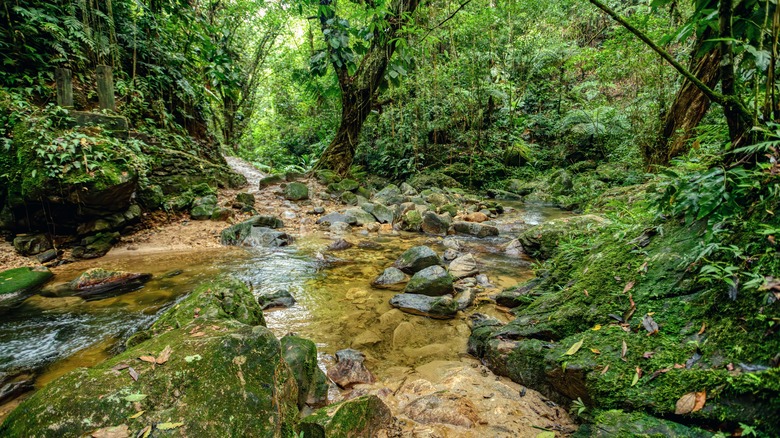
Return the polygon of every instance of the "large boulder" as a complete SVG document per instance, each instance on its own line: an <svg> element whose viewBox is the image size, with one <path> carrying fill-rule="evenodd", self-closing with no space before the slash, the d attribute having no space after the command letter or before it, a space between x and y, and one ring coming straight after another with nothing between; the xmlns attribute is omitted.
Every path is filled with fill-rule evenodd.
<svg viewBox="0 0 780 438"><path fill-rule="evenodd" d="M42 266L34 268L24 267L7 270L0 272L0 304L12 301L17 302L17 299L22 298L35 291L48 281L53 275L49 269Z"/></svg>
<svg viewBox="0 0 780 438"><path fill-rule="evenodd" d="M477 261L472 254L466 254L455 259L449 264L448 270L451 275L457 279L459 279L473 276L478 274L479 272Z"/></svg>
<svg viewBox="0 0 780 438"><path fill-rule="evenodd" d="M75 291L75 295L87 299L96 299L140 289L144 283L148 281L152 278L152 274L142 273L134 273L119 271L114 271L101 268L93 268L84 272L70 282L68 286L71 290Z"/></svg>
<svg viewBox="0 0 780 438"><path fill-rule="evenodd" d="M211 219L212 216L217 207L217 199L215 195L208 195L197 199L193 202L193 206L190 212L192 219L197 220L206 220Z"/></svg>
<svg viewBox="0 0 780 438"><path fill-rule="evenodd" d="M452 221L448 214L437 214L431 211L426 211L422 216L422 220L421 227L422 231L428 234L442 235L446 235Z"/></svg>
<svg viewBox="0 0 780 438"><path fill-rule="evenodd" d="M174 434L185 436L244 436L249 431L256 436L293 436L298 414L298 391L294 376L284 359L281 344L267 328L234 319L232 312L225 312L238 299L262 314L246 286L236 281L218 281L200 286L190 296L167 312L153 328L158 335L93 368L78 368L48 385L23 402L0 426L0 436L18 437L79 436L134 436ZM109 435L110 429L119 435ZM233 292L219 298L228 290Z"/></svg>
<svg viewBox="0 0 780 438"><path fill-rule="evenodd" d="M404 285L408 280L407 275L399 269L394 267L389 267L382 272L371 284L374 287L380 289L387 289L398 290L403 289Z"/></svg>
<svg viewBox="0 0 780 438"><path fill-rule="evenodd" d="M283 192L285 199L295 201L304 200L309 198L309 192L308 188L305 184L297 182L291 182L286 185Z"/></svg>
<svg viewBox="0 0 780 438"><path fill-rule="evenodd" d="M95 235L85 237L80 241L78 245L73 248L71 255L75 258L89 259L103 257L119 240L121 235L117 232L102 232Z"/></svg>
<svg viewBox="0 0 780 438"><path fill-rule="evenodd" d="M414 275L405 287L404 292L408 294L418 294L430 296L441 296L453 293L453 278L442 266L434 265L421 270Z"/></svg>
<svg viewBox="0 0 780 438"><path fill-rule="evenodd" d="M520 235L518 239L522 245L527 254L539 259L547 259L552 255L560 240L568 235L590 233L596 232L611 222L599 216L595 215L582 215L557 219L546 222L529 229Z"/></svg>
<svg viewBox="0 0 780 438"><path fill-rule="evenodd" d="M602 438L623 436L683 438L704 438L711 437L713 434L697 428L685 426L671 421L655 418L641 412L629 413L618 410L609 410L597 413L593 423L583 425L578 431L576 435L583 438Z"/></svg>
<svg viewBox="0 0 780 438"><path fill-rule="evenodd" d="M371 214L375 217L377 222L382 223L393 223L395 218L394 211L382 204L374 203L363 203L361 206L362 209Z"/></svg>
<svg viewBox="0 0 780 438"><path fill-rule="evenodd" d="M271 216L253 216L253 217L245 221L227 228L221 232L221 244L226 245L241 245L246 238L251 234L254 227L264 227L274 229L283 228L284 225L281 219Z"/></svg>
<svg viewBox="0 0 780 438"><path fill-rule="evenodd" d="M326 226L330 226L335 223L345 223L351 225L357 224L357 219L353 216L341 213L334 212L325 215L319 218L315 223Z"/></svg>
<svg viewBox="0 0 780 438"><path fill-rule="evenodd" d="M441 265L441 260L437 254L429 247L425 246L416 246L407 250L394 262L393 266L408 274L413 274L428 267L436 265Z"/></svg>
<svg viewBox="0 0 780 438"><path fill-rule="evenodd" d="M365 355L359 351L351 349L344 349L336 352L337 364L327 371L327 376L341 388L348 388L356 384L367 383L372 383L376 380L371 372L364 365L365 359Z"/></svg>
<svg viewBox="0 0 780 438"><path fill-rule="evenodd" d="M390 205L399 204L405 201L405 197L397 186L390 184L383 189L378 192L372 197L372 201L381 204L386 205Z"/></svg>
<svg viewBox="0 0 780 438"><path fill-rule="evenodd" d="M290 367L297 383L298 391L298 406L301 410L306 406L318 407L326 404L329 386L328 380L325 374L318 366L316 345L311 341L289 334L280 339L284 359Z"/></svg>
<svg viewBox="0 0 780 438"><path fill-rule="evenodd" d="M300 426L302 436L309 438L346 437L367 437L390 436L389 430L393 422L393 417L391 411L380 398L375 395L367 395L325 407L302 419Z"/></svg>
<svg viewBox="0 0 780 438"><path fill-rule="evenodd" d="M38 254L52 248L52 244L49 238L46 234L32 234L28 235L17 235L13 241L13 245L18 253L24 256L30 256Z"/></svg>
<svg viewBox="0 0 780 438"><path fill-rule="evenodd" d="M452 224L452 230L456 233L469 235L481 238L492 236L498 236L499 232L498 228L494 226L473 222L458 221Z"/></svg>
<svg viewBox="0 0 780 438"><path fill-rule="evenodd" d="M283 232L264 227L252 227L249 235L241 242L240 246L249 247L279 247L286 246L292 243L292 237Z"/></svg>
<svg viewBox="0 0 780 438"><path fill-rule="evenodd" d="M404 212L398 225L399 229L403 231L416 232L421 231L423 220L422 214L417 210L411 210Z"/></svg>
<svg viewBox="0 0 780 438"><path fill-rule="evenodd" d="M370 213L361 208L351 208L344 211L344 215L354 217L356 221L354 225L361 226L377 222L376 221L376 218Z"/></svg>
<svg viewBox="0 0 780 438"><path fill-rule="evenodd" d="M404 312L417 315L425 316L436 319L450 319L455 317L459 307L458 302L448 295L437 297L433 297L424 295L403 293L395 296L390 300L390 304L394 307Z"/></svg>

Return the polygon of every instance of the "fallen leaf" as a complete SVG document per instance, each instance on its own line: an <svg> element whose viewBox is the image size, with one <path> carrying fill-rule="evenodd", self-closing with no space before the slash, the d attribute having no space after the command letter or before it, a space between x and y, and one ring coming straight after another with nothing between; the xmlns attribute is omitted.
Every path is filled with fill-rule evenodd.
<svg viewBox="0 0 780 438"><path fill-rule="evenodd" d="M175 423L169 422L165 422L167 423L158 423L155 427L159 430L170 430L175 429L184 425L184 423L182 422Z"/></svg>
<svg viewBox="0 0 780 438"><path fill-rule="evenodd" d="M130 402L135 402L143 400L147 397L147 395L139 393L134 393L136 394L131 394L123 398L127 401Z"/></svg>
<svg viewBox="0 0 780 438"><path fill-rule="evenodd" d="M685 368L685 365L681 364L674 364L673 368L676 369L681 369Z"/></svg>
<svg viewBox="0 0 780 438"><path fill-rule="evenodd" d="M661 369L654 372L648 380L648 382L653 380L656 378L661 374L668 372L671 369L669 368L663 368L665 369Z"/></svg>
<svg viewBox="0 0 780 438"><path fill-rule="evenodd" d="M658 325L650 315L649 314L644 316L642 320L642 324L649 334L654 334L658 333L659 329Z"/></svg>
<svg viewBox="0 0 780 438"><path fill-rule="evenodd" d="M634 288L635 283L633 280L625 285L623 292L624 294L628 292Z"/></svg>
<svg viewBox="0 0 780 438"><path fill-rule="evenodd" d="M139 377L139 373L131 367L128 367L128 370L129 374L134 381L137 381Z"/></svg>
<svg viewBox="0 0 780 438"><path fill-rule="evenodd" d="M626 343L623 339L622 343L622 347L621 358L622 359L625 361L625 357L628 350L628 348Z"/></svg>
<svg viewBox="0 0 780 438"><path fill-rule="evenodd" d="M190 330L189 334L192 334L197 332L202 328L199 326L197 326Z"/></svg>
<svg viewBox="0 0 780 438"><path fill-rule="evenodd" d="M652 352L646 352L643 354L643 358L646 359L651 359L655 352L650 351Z"/></svg>
<svg viewBox="0 0 780 438"><path fill-rule="evenodd" d="M203 358L198 354L196 354L191 356L187 356L183 359L188 363L190 363L194 361L199 361Z"/></svg>
<svg viewBox="0 0 780 438"><path fill-rule="evenodd" d="M699 330L698 335L702 335L705 332L706 328L706 323L702 323L701 329Z"/></svg>
<svg viewBox="0 0 780 438"><path fill-rule="evenodd" d="M730 363L726 365L727 370L730 371L734 371L734 367L733 363Z"/></svg>
<svg viewBox="0 0 780 438"><path fill-rule="evenodd" d="M555 438L555 432L551 431L545 431L538 433L535 438Z"/></svg>
<svg viewBox="0 0 780 438"><path fill-rule="evenodd" d="M139 438L147 438L150 434L152 429L152 425L148 425L142 429L138 434L136 437Z"/></svg>
<svg viewBox="0 0 780 438"><path fill-rule="evenodd" d="M682 415L687 414L692 412L695 406L696 402L696 395L693 391L684 395L676 402L675 411L675 415Z"/></svg>
<svg viewBox="0 0 780 438"><path fill-rule="evenodd" d="M588 297L589 297L589 294L587 290L585 288L584 293L584 295Z"/></svg>
<svg viewBox="0 0 780 438"><path fill-rule="evenodd" d="M128 417L130 419L135 419L139 417L145 413L145 411L143 410L140 411Z"/></svg>
<svg viewBox="0 0 780 438"><path fill-rule="evenodd" d="M200 337L205 336L205 332L198 332L191 335L193 337Z"/></svg>
<svg viewBox="0 0 780 438"><path fill-rule="evenodd" d="M768 241L773 245L776 245L776 240L774 236L775 235L771 235L767 236Z"/></svg>
<svg viewBox="0 0 780 438"><path fill-rule="evenodd" d="M90 434L90 437L95 438L128 438L130 433L128 426L123 424L118 426L102 428L95 431Z"/></svg>
<svg viewBox="0 0 780 438"><path fill-rule="evenodd" d="M589 350L591 351L591 352L597 355L601 354L600 350L593 348Z"/></svg>
<svg viewBox="0 0 780 438"><path fill-rule="evenodd" d="M696 412L700 410L705 406L706 402L706 391L695 392L695 403L693 408L691 412Z"/></svg>
<svg viewBox="0 0 780 438"><path fill-rule="evenodd" d="M611 365L608 365L604 367L600 374L603 375L609 370L610 366Z"/></svg>
<svg viewBox="0 0 780 438"><path fill-rule="evenodd" d="M638 382L641 376L641 369L638 367L637 366L635 374L632 380L631 387L635 386Z"/></svg>
<svg viewBox="0 0 780 438"><path fill-rule="evenodd" d="M599 324L595 325L592 329L594 331L596 331L601 330L602 326Z"/></svg>
<svg viewBox="0 0 780 438"><path fill-rule="evenodd" d="M146 355L142 356L141 355L138 359L142 360L142 361L154 364L156 363L156 358L152 356Z"/></svg>
<svg viewBox="0 0 780 438"><path fill-rule="evenodd" d="M638 271L640 273L646 273L648 270L648 263L646 262L644 262L641 266Z"/></svg>
<svg viewBox="0 0 780 438"><path fill-rule="evenodd" d="M121 364L118 364L111 368L115 371L120 371L129 367L130 366L124 363L119 363Z"/></svg>
<svg viewBox="0 0 780 438"><path fill-rule="evenodd" d="M571 355L569 356L576 354L582 346L584 342L584 338L572 345L564 354L565 355Z"/></svg>
<svg viewBox="0 0 780 438"><path fill-rule="evenodd" d="M166 363L169 359L172 352L171 346L167 345L156 359L156 363L158 364L162 364Z"/></svg>

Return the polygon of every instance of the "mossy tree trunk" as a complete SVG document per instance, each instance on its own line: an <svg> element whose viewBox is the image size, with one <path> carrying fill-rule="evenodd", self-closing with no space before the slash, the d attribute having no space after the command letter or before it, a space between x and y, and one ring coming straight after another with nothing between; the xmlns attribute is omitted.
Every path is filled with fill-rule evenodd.
<svg viewBox="0 0 780 438"><path fill-rule="evenodd" d="M367 51L360 60L354 72L350 74L347 62L331 62L336 72L342 96L342 117L335 137L323 152L315 169L329 169L343 176L348 173L354 158L360 132L363 124L367 118L377 98L379 87L383 79L389 63L397 47L397 33L407 22L419 5L419 0L394 0L388 7L391 16L380 25ZM323 34L333 27L333 21L337 18L332 10L328 13L332 0L321 0L320 4L326 8L321 8L320 22ZM328 44L329 56L334 52L334 48Z"/></svg>

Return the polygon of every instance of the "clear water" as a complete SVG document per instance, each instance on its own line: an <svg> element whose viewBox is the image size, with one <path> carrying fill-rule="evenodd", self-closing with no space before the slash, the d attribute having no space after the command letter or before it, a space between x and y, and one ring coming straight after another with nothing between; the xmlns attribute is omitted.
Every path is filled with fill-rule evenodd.
<svg viewBox="0 0 780 438"><path fill-rule="evenodd" d="M368 366L379 376L393 367L413 366L433 360L450 360L464 354L469 331L464 318L444 321L403 314L390 308L388 301L396 292L372 289L369 284L407 248L424 243L443 253L442 238L414 234L384 235L354 233L345 237L357 245L347 251L324 253L325 247L332 242L331 236L318 232L300 238L291 248L253 249L226 248L188 252L104 257L88 264L69 265L56 269L55 284L11 311L0 314L0 373L35 369L38 387L77 367L94 365L112 355L123 340L135 331L149 325L166 306L190 291L199 283L219 273L230 273L252 284L256 294L280 288L288 289L298 300L293 308L266 311L267 324L278 337L291 332L313 340L317 344L323 365L327 365L335 351L352 346L366 353ZM518 230L562 214L559 210L541 207L523 208L518 204L504 203L518 209L501 217L497 224L502 230L502 237L487 239L477 239L461 236L456 237L464 248L476 256L481 268L496 288L487 290L484 297L532 276L530 259L504 254L501 248ZM57 285L71 280L89 266L155 274L154 278L141 289L115 297L89 302L59 293ZM467 312L482 312L506 319L506 315L487 301L478 304ZM356 244L362 241L378 243L378 249L363 249ZM171 271L182 271L178 276L165 277ZM404 329L395 329L403 322Z"/></svg>

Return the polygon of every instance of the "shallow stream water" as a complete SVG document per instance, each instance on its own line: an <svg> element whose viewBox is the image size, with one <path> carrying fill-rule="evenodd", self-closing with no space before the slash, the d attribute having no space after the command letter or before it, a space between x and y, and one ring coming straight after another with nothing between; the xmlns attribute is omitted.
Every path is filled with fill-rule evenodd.
<svg viewBox="0 0 780 438"><path fill-rule="evenodd" d="M0 315L0 374L22 370L33 373L36 387L40 387L74 368L94 365L115 354L130 334L149 325L167 306L188 293L199 283L220 273L230 273L252 285L255 294L284 287L296 297L298 303L292 308L266 311L267 326L278 336L292 332L316 342L324 369L338 349L355 347L366 354L368 367L380 379L396 367L413 367L437 360L454 360L465 354L469 329L464 318L443 321L405 314L391 308L387 301L397 292L373 289L369 283L407 248L418 245L429 245L441 255L443 238L407 233L378 234L358 231L343 237L356 245L345 251L326 253L325 248L336 238L323 231L301 236L288 248L262 249L225 248L187 252L103 257L89 266L153 274L154 278L141 289L115 297L92 301L59 294L57 286L78 276L85 267L68 265L58 268L53 283L17 307ZM503 232L498 238L476 239L464 236L455 236L465 251L474 254L492 284L466 313L481 312L507 320L508 316L484 298L532 276L532 261L520 255L507 255L500 249L518 230L563 215L558 209L503 203L514 208L495 222ZM17 404L18 400L0 408L0 419Z"/></svg>

